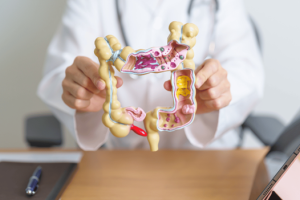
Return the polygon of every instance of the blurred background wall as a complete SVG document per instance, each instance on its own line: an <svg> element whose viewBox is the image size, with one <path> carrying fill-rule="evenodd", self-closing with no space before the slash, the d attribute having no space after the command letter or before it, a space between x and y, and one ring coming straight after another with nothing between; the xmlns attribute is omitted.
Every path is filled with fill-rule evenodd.
<svg viewBox="0 0 300 200"><path fill-rule="evenodd" d="M32 0L0 0L0 59L1 63L0 72L0 148L23 148L27 146L24 139L24 122L25 116L35 113L41 113L50 112L44 103L40 101L36 94L37 85L41 79L46 50L60 20L65 6L66 0L51 0L46 1ZM300 47L300 28L299 24L300 14L298 10L300 6L300 1L294 0L287 0L283 1L279 0L245 0L245 4L248 11L258 25L262 34L263 40L263 54L265 66L266 81L264 98L256 108L255 113L275 115L279 117L283 122L288 123L296 113L300 106L300 69L299 65L300 61L299 51ZM64 136L64 147L77 147L72 137L65 131Z"/></svg>
<svg viewBox="0 0 300 200"><path fill-rule="evenodd" d="M49 111L46 105L37 97L36 92L38 84L41 79L47 47L57 27L64 9L66 0L49 0L45 1L35 0L0 0L0 62L1 60L0 74L0 148L23 148L27 146L24 139L24 120L27 115L38 113L45 113ZM75 147L75 143L70 134L64 134L64 147Z"/></svg>

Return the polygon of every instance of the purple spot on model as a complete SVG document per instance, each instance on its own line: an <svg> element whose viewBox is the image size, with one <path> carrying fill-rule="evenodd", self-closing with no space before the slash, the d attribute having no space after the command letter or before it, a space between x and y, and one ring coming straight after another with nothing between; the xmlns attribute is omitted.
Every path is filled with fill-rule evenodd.
<svg viewBox="0 0 300 200"><path fill-rule="evenodd" d="M167 127L167 124L164 124L164 127Z"/></svg>
<svg viewBox="0 0 300 200"><path fill-rule="evenodd" d="M174 124L172 124L171 127L174 127Z"/></svg>
<svg viewBox="0 0 300 200"><path fill-rule="evenodd" d="M168 118L167 116L166 121L169 122L170 120L169 116Z"/></svg>
<svg viewBox="0 0 300 200"><path fill-rule="evenodd" d="M159 52L157 51L153 54L156 56L160 55L159 54Z"/></svg>
<svg viewBox="0 0 300 200"><path fill-rule="evenodd" d="M175 120L175 123L179 123L180 121L180 119L177 115L176 117L176 113L174 113L175 118L174 122Z"/></svg>
<svg viewBox="0 0 300 200"><path fill-rule="evenodd" d="M149 54L150 55L137 56L136 59L137 59L136 62L135 69L141 69L148 68L155 69L158 65L158 64L155 58L154 58Z"/></svg>
<svg viewBox="0 0 300 200"><path fill-rule="evenodd" d="M170 117L170 114L167 114L167 117Z"/></svg>
<svg viewBox="0 0 300 200"><path fill-rule="evenodd" d="M173 68L177 67L175 66L177 65L173 62L171 62L170 66Z"/></svg>

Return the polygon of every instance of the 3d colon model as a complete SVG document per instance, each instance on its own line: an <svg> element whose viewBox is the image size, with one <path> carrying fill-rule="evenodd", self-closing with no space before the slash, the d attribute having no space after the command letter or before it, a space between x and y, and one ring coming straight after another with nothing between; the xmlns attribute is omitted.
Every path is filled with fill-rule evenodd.
<svg viewBox="0 0 300 200"><path fill-rule="evenodd" d="M198 29L196 25L190 23L184 24L177 22L172 22L169 26L170 34L168 37L168 45L159 47L134 51L131 47L127 46L122 49L118 40L114 36L109 35L104 38L100 37L95 40L95 55L99 58L100 66L99 71L100 77L106 82L106 100L103 106L104 113L102 119L104 125L108 127L113 135L117 137L124 137L128 135L131 130L142 136L147 136L151 151L158 151L159 131L173 131L184 128L192 123L194 119L197 106L195 98L195 76L194 72L195 68L195 64L193 60L194 55L193 48L196 43L196 37L198 33ZM171 75L172 93L174 101L174 106L169 108L165 107L158 107L146 114L141 108L128 107L122 108L120 103L117 98L116 78L114 76L114 72L113 65L119 72L139 75L151 73L159 73L171 71ZM134 121L143 121L147 132L133 125Z"/></svg>

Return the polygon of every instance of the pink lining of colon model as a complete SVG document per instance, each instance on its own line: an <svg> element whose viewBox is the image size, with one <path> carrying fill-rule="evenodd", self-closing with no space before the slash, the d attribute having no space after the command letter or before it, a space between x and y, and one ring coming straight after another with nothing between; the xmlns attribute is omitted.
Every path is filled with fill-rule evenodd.
<svg viewBox="0 0 300 200"><path fill-rule="evenodd" d="M169 109L159 109L157 112L158 116L157 127L160 131L171 131L176 130L188 125L193 121L195 109L195 103L193 102L194 94L194 86L195 79L193 70L189 69L184 69L180 70L172 71L172 83L174 103L174 107ZM175 70L181 62L185 59L189 46L184 44L179 43L175 40L171 40L167 46L152 48L138 51L134 53L129 54L124 66L122 67L121 72L125 73L136 74L143 74L155 72L159 72ZM177 78L180 77L188 77L187 86L186 88L189 92L189 94L185 95L178 93ZM139 117L135 118L132 114L133 110L126 108L126 111L137 121L142 121L145 116L143 115ZM141 108L137 108L143 111L135 111L145 113Z"/></svg>
<svg viewBox="0 0 300 200"><path fill-rule="evenodd" d="M184 60L187 52L190 46L183 44L179 43L175 40L171 40L167 46L160 47L137 51L137 52L129 54L125 64L122 68L120 72L126 73L139 74L143 74L147 73L156 72L170 71L176 69L180 63Z"/></svg>
<svg viewBox="0 0 300 200"><path fill-rule="evenodd" d="M135 109L131 107L126 107L125 109L128 114L131 115L132 118L136 121L143 121L146 116L146 114L143 109L138 107L139 108Z"/></svg>

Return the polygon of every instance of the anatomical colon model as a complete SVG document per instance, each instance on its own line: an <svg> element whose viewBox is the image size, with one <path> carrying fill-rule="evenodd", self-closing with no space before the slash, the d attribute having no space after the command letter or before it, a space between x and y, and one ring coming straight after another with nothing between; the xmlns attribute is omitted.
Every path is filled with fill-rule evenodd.
<svg viewBox="0 0 300 200"><path fill-rule="evenodd" d="M131 130L142 136L147 136L151 151L158 151L159 131L174 131L185 127L192 123L194 119L197 106L195 98L195 76L194 72L195 68L195 64L193 60L194 54L193 48L196 43L196 37L198 33L198 29L196 25L189 23L183 25L181 22L172 22L169 26L170 34L168 37L168 45L149 49L135 51L131 47L127 46L122 49L120 44L116 37L109 35L104 38L100 37L95 40L95 55L99 58L100 66L99 71L100 77L106 82L106 99L103 107L104 113L102 119L104 125L108 127L113 135L117 137L126 137ZM122 108L120 103L117 98L117 81L114 75L113 65L119 72L139 75L151 73L159 73L171 71L171 76L172 92L174 103L174 107L158 107L146 114L141 108L128 107ZM143 121L147 132L133 125L133 121Z"/></svg>

